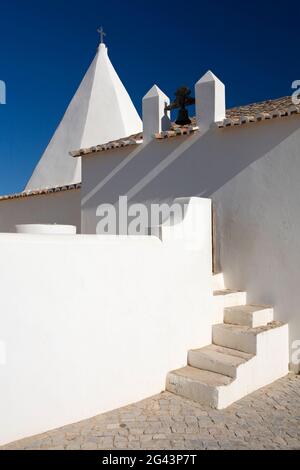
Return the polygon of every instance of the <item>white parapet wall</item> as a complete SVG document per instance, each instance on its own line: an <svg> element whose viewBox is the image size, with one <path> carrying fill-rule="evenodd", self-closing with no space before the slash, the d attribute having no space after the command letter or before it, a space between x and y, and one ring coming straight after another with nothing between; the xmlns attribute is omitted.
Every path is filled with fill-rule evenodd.
<svg viewBox="0 0 300 470"><path fill-rule="evenodd" d="M167 372L185 365L187 350L211 343L212 309L211 239L211 200L192 198L183 221L176 221L176 238L170 237L172 228L163 231L162 240L154 236L48 235L22 234L0 234L1 269L0 274L1 293L0 302L0 387L1 391L0 412L0 445L77 421L147 397L163 390ZM178 236L178 224L188 225L183 237ZM199 231L191 236L191 221L194 217ZM193 235L198 242L193 244Z"/></svg>

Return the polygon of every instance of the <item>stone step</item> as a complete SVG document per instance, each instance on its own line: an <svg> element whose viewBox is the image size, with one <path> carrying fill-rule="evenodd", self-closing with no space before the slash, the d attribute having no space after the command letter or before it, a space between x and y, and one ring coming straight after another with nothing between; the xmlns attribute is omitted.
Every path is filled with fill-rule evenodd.
<svg viewBox="0 0 300 470"><path fill-rule="evenodd" d="M283 323L273 321L267 325L259 327L253 328L245 326L236 325L228 324L221 324L213 325L213 343L217 345L241 351L252 354L256 354L257 339L257 335L267 332L267 331L278 327L283 326Z"/></svg>
<svg viewBox="0 0 300 470"><path fill-rule="evenodd" d="M226 324L213 325L213 334L214 344L195 350L189 351L188 360L189 366L170 372L167 377L166 389L171 392L214 408L221 409L225 408L246 395L282 377L288 373L288 360L289 356L288 349L288 324L274 321L265 326L251 328L246 326Z"/></svg>
<svg viewBox="0 0 300 470"><path fill-rule="evenodd" d="M166 383L166 390L170 392L192 400L210 406L214 408L218 407L219 395L219 388L223 386L231 383L232 379L230 377L212 372L188 366L168 373Z"/></svg>
<svg viewBox="0 0 300 470"><path fill-rule="evenodd" d="M274 317L274 313L273 308L269 306L257 305L241 305L237 306L225 307L224 312L224 322L228 324L240 325L244 326L248 326L252 328L263 326L273 321Z"/></svg>
<svg viewBox="0 0 300 470"><path fill-rule="evenodd" d="M246 292L241 291L237 291L229 289L222 289L220 290L215 290L214 293L214 297L216 301L221 300L224 307L228 307L241 305L245 305L246 303Z"/></svg>
<svg viewBox="0 0 300 470"><path fill-rule="evenodd" d="M188 351L188 364L192 367L201 369L225 375L234 378L236 377L236 372L239 365L243 364L253 357L251 354L228 348L212 344L203 348Z"/></svg>
<svg viewBox="0 0 300 470"><path fill-rule="evenodd" d="M215 291L224 290L225 288L224 278L223 273L213 274L213 290Z"/></svg>
<svg viewBox="0 0 300 470"><path fill-rule="evenodd" d="M229 307L235 306L246 305L246 292L232 290L230 289L222 289L220 290L215 290L213 300L213 323L223 323L224 319L224 308Z"/></svg>

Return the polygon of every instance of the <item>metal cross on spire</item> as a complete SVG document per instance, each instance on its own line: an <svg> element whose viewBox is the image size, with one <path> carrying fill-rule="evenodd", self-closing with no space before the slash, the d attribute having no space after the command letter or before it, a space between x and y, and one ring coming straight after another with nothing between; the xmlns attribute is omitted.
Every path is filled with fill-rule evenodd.
<svg viewBox="0 0 300 470"><path fill-rule="evenodd" d="M102 25L101 27L97 29L97 31L100 35L100 43L102 44L104 41L104 36L106 36L106 33L104 31Z"/></svg>

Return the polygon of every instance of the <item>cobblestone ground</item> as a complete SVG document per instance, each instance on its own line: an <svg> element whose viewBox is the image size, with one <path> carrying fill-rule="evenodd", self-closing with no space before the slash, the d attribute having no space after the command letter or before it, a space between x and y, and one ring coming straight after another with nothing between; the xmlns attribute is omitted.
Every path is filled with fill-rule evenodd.
<svg viewBox="0 0 300 470"><path fill-rule="evenodd" d="M3 449L131 449L154 449L158 450L171 449L188 449L192 450L203 449L300 449L300 376L290 375L250 395L224 410L218 411L165 392L129 406L115 410L75 424L7 445Z"/></svg>

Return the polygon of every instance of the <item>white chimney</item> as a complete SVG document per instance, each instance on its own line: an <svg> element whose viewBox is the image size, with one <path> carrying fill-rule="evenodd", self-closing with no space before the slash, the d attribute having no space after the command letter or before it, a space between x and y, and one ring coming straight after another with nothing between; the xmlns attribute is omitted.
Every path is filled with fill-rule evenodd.
<svg viewBox="0 0 300 470"><path fill-rule="evenodd" d="M225 86L210 70L195 84L196 113L197 127L198 125L200 131L204 132L208 130L213 123L224 120L226 116L225 91Z"/></svg>
<svg viewBox="0 0 300 470"><path fill-rule="evenodd" d="M145 143L147 143L154 138L154 134L169 129L171 124L170 117L170 112L165 112L165 106L169 105L170 101L168 97L155 85L147 92L142 101L143 123L143 139Z"/></svg>

